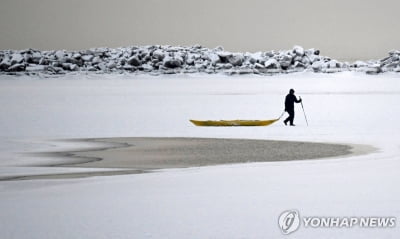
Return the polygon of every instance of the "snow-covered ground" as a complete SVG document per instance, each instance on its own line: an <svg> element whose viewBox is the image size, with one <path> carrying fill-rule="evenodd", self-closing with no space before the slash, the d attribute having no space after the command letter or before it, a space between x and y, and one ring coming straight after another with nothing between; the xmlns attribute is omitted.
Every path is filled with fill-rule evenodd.
<svg viewBox="0 0 400 239"><path fill-rule="evenodd" d="M291 162L258 163L166 170L148 174L77 179L18 181L0 182L0 238L273 238L284 237L307 238L398 238L399 228L346 228L326 229L301 228L291 236L284 236L278 226L278 216L286 209L297 209L303 216L400 216L400 173L400 125L397 120L400 115L400 75L388 73L374 76L351 72L334 74L301 73L266 77L254 76L182 75L157 77L120 75L69 75L51 79L14 78L10 76L0 76L0 175L32 173L32 169L24 166L41 159L24 158L14 152L58 150L60 146L75 147L72 142L65 143L48 140L86 137L161 136L268 139L361 144L371 145L379 149L372 154L334 159ZM296 94L302 96L309 123L307 128L300 105L297 105L296 118L297 127L285 127L281 121L267 127L207 128L192 126L188 119L268 119L278 117L283 110L283 99L290 88L296 89Z"/></svg>

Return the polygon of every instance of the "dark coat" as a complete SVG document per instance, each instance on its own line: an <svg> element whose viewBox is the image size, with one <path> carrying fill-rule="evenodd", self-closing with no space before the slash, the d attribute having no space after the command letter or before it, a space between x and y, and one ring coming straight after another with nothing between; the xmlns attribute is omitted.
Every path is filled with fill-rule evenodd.
<svg viewBox="0 0 400 239"><path fill-rule="evenodd" d="M294 111L294 103L299 103L301 102L301 98L299 101L297 98L294 94L288 94L285 99L285 111L289 112L290 111Z"/></svg>

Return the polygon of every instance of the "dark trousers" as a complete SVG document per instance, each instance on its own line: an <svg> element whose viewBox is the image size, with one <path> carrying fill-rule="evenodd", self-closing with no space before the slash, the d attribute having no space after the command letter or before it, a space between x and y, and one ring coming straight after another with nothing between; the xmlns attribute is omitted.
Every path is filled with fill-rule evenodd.
<svg viewBox="0 0 400 239"><path fill-rule="evenodd" d="M287 112L289 115L287 119L286 118L284 122L286 122L284 123L290 122L291 125L293 125L293 121L294 121L295 114L294 110L287 110Z"/></svg>

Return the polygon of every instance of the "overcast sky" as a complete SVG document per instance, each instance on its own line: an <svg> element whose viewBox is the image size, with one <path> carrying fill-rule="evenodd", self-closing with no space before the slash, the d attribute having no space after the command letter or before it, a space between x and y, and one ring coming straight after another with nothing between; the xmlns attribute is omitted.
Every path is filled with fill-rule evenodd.
<svg viewBox="0 0 400 239"><path fill-rule="evenodd" d="M400 49L400 33L398 25L400 21L400 0L338 0L332 1L312 0L158 0L10 0L0 0L0 49L23 49L27 48L50 49L83 49L106 46L111 47L154 44L185 45L199 44L212 48L220 45L230 51L260 51L289 49L296 45L301 45L306 48L314 47L321 50L321 54L343 60L383 58L390 49Z"/></svg>

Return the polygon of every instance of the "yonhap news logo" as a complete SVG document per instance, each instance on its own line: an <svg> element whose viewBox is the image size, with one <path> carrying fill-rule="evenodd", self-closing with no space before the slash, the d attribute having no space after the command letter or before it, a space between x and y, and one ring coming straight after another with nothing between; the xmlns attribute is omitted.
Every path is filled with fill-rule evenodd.
<svg viewBox="0 0 400 239"><path fill-rule="evenodd" d="M300 218L299 214L297 210L288 210L281 213L281 214L278 221L279 226L283 234L289 234L295 231L299 228L300 224Z"/></svg>
<svg viewBox="0 0 400 239"><path fill-rule="evenodd" d="M282 233L286 235L294 232L302 226L305 228L352 228L357 226L360 228L394 228L396 225L396 217L322 217L314 216L310 217L306 216L300 216L299 210L286 210L280 214L278 220L278 224L280 229Z"/></svg>

